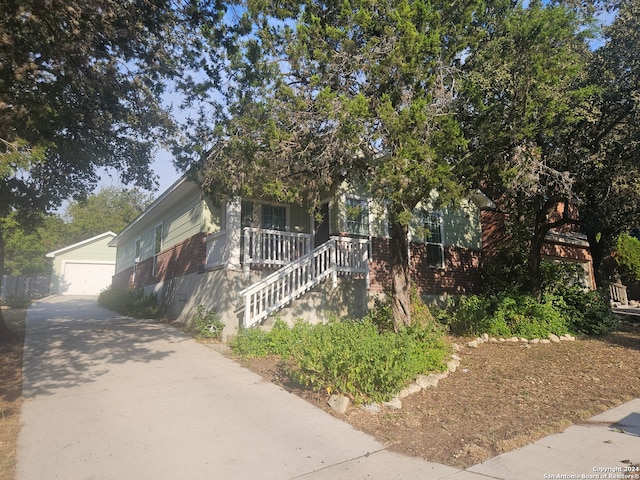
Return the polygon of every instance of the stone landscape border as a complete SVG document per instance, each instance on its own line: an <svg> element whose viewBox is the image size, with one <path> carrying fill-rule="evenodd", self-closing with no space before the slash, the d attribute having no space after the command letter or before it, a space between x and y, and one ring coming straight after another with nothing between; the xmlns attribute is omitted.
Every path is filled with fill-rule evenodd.
<svg viewBox="0 0 640 480"><path fill-rule="evenodd" d="M446 378L449 374L454 373L461 364L461 358L458 354L462 348L459 344L453 342L452 347L454 352L446 363L446 368L444 372L418 376L415 381L399 392L394 398L381 404L374 402L360 405L360 408L366 412L374 414L379 413L383 407L399 411L402 407L402 399L419 392L424 389L436 387L441 379ZM522 337L515 337L506 338L490 336L486 333L465 344L467 348L476 349L481 345L487 343L497 344L502 343L520 343L531 349L531 345L559 343L565 341L575 341L576 337L569 334L560 336L553 334L544 339L535 338L530 340ZM350 401L349 397L333 394L327 403L336 413L344 414L349 407Z"/></svg>
<svg viewBox="0 0 640 480"><path fill-rule="evenodd" d="M402 408L402 399L419 392L424 389L436 387L441 379L446 378L450 373L454 373L461 364L461 358L458 354L463 348L458 344L453 342L452 347L454 352L446 363L446 371L427 375L420 375L408 386L402 390L393 398L389 401L381 404L375 403L361 404L359 408L371 414L379 413L383 407L398 410ZM522 337L515 337L506 338L490 336L486 333L466 343L467 348L476 349L483 344L488 343L494 344L507 343L519 344L530 349L532 345L543 344L551 344L577 340L574 336L567 334L560 336L553 334L544 339L536 338L530 340ZM344 414L349 407L350 398L339 395L332 395L328 402L329 406L338 413ZM639 323L620 318L620 324L634 326Z"/></svg>

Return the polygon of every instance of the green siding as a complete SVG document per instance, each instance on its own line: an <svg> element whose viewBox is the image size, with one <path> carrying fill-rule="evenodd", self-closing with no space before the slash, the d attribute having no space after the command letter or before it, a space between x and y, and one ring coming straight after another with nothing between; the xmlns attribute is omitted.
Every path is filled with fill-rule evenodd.
<svg viewBox="0 0 640 480"><path fill-rule="evenodd" d="M207 198L203 202L203 231L210 233L216 233L220 231L224 228L223 205L217 204Z"/></svg>
<svg viewBox="0 0 640 480"><path fill-rule="evenodd" d="M481 249L482 245L480 217L480 211L473 202L464 200L458 209L453 209L447 208L443 209L443 223L445 239L444 244L458 247L474 249Z"/></svg>
<svg viewBox="0 0 640 480"><path fill-rule="evenodd" d="M185 202L168 212L163 219L163 250L171 247L201 232L203 224L203 203L198 196ZM153 256L153 243L151 253ZM151 233L153 238L153 230L154 226Z"/></svg>
<svg viewBox="0 0 640 480"><path fill-rule="evenodd" d="M61 275L63 262L72 262L76 261L91 262L97 262L104 263L116 261L116 248L107 246L113 237L109 236L98 239L91 243L82 245L67 251L56 254L53 260L53 271L54 275Z"/></svg>
<svg viewBox="0 0 640 480"><path fill-rule="evenodd" d="M205 220L212 233L217 228L216 221L220 223L220 206L211 213L206 202L202 200L199 190L180 200L175 206L151 218L129 234L129 239L118 247L116 266L116 273L120 272L135 265L136 242L140 238L140 261L152 257L155 253L155 229L157 225L163 224L162 245L163 251L205 230Z"/></svg>
<svg viewBox="0 0 640 480"><path fill-rule="evenodd" d="M384 237L388 236L388 215L386 206L384 202L376 201L369 201L370 217L370 229L373 237Z"/></svg>
<svg viewBox="0 0 640 480"><path fill-rule="evenodd" d="M444 245L475 249L481 249L481 238L480 209L471 201L464 199L457 208L448 207L442 208L444 239ZM347 197L362 199L366 198L364 190L344 184L340 189L335 201L331 205L332 232L344 232L346 228L345 203ZM385 201L369 199L369 218L371 235L375 237L388 237L388 215ZM424 203L424 207L418 204L418 208L423 208L427 211L433 210L432 204L438 195L434 192L430 201Z"/></svg>

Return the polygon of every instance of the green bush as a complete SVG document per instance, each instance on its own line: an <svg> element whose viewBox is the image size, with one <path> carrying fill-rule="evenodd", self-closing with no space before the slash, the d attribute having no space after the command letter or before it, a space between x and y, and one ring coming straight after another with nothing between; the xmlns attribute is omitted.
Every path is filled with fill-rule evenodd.
<svg viewBox="0 0 640 480"><path fill-rule="evenodd" d="M262 330L259 328L254 327L250 328L244 328L240 330L237 336L229 341L229 347L236 353L241 356L248 358L259 358L275 353L271 351L268 338L270 333Z"/></svg>
<svg viewBox="0 0 640 480"><path fill-rule="evenodd" d="M10 295L3 299L3 300L0 304L6 305L11 308L24 309L28 308L32 304L32 300L29 296L15 295Z"/></svg>
<svg viewBox="0 0 640 480"><path fill-rule="evenodd" d="M444 341L441 329L418 323L397 333L389 331L380 332L378 327L369 318L357 321L333 322L313 326L304 322L297 322L291 329L279 321L269 333L254 329L242 330L232 344L232 348L239 354L250 357L277 354L292 361L294 367L290 373L299 383L317 389L349 395L357 402L388 400L419 374L444 369L444 360L451 351Z"/></svg>
<svg viewBox="0 0 640 480"><path fill-rule="evenodd" d="M494 336L504 337L545 338L550 334L563 335L569 332L570 321L565 312L555 304L553 296L546 295L543 301L539 302L529 295L509 293L495 296L475 296L464 297L440 314L439 318L447 324L453 333L461 335L469 334L478 335L485 333Z"/></svg>
<svg viewBox="0 0 640 480"><path fill-rule="evenodd" d="M550 334L563 335L569 332L569 319L553 302L553 297L546 295L541 303L528 295L512 296L504 296L497 305L493 317L493 325L499 326L500 334L495 328L488 331L489 335L516 336L530 339L535 338L545 338Z"/></svg>
<svg viewBox="0 0 640 480"><path fill-rule="evenodd" d="M196 308L196 312L193 318L193 324L197 337L203 339L211 339L221 341L224 327L225 326L223 322L217 318L215 311L207 311L203 305L198 305Z"/></svg>
<svg viewBox="0 0 640 480"><path fill-rule="evenodd" d="M447 307L443 310L439 311L437 317L439 321L447 326L451 333L458 335L465 335L469 334L478 335L487 332L491 326L492 302L490 296L472 295L470 296L464 296L457 299L450 298Z"/></svg>
<svg viewBox="0 0 640 480"><path fill-rule="evenodd" d="M379 332L394 331L396 328L393 316L391 299L384 301L376 299L374 307L368 313L364 318L370 321L377 326ZM416 288L412 286L411 293L411 318L413 324L420 324L424 326L430 326L433 328L439 328L440 324L434 321L434 317L429 308L422 300Z"/></svg>
<svg viewBox="0 0 640 480"><path fill-rule="evenodd" d="M640 240L628 234L621 234L618 238L616 248L616 261L619 266L622 267L624 273L639 281L640 279Z"/></svg>
<svg viewBox="0 0 640 480"><path fill-rule="evenodd" d="M576 288L565 290L561 297L562 300L559 306L569 318L573 331L589 335L601 335L609 333L616 330L619 326L619 321L612 313L609 307L607 297L599 291L586 291Z"/></svg>
<svg viewBox="0 0 640 480"><path fill-rule="evenodd" d="M103 307L116 312L122 315L129 316L136 318L161 318L164 314L162 306L158 302L157 296L155 293L145 296L142 289L130 289L111 285L101 292L98 298L98 304Z"/></svg>

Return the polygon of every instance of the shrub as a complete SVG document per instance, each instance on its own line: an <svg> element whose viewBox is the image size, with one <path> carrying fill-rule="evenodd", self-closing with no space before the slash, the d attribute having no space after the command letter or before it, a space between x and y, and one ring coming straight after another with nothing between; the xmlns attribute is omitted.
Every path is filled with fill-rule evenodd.
<svg viewBox="0 0 640 480"><path fill-rule="evenodd" d="M636 280L640 280L640 239L624 233L617 238L616 253L616 261L622 268L624 273L629 275Z"/></svg>
<svg viewBox="0 0 640 480"><path fill-rule="evenodd" d="M31 305L32 301L29 296L15 295L10 295L5 298L1 303L11 308L22 309L26 309Z"/></svg>
<svg viewBox="0 0 640 480"><path fill-rule="evenodd" d="M392 331L396 329L392 311L392 303L390 299L383 301L376 299L374 307L368 313L364 318L370 321L377 326L379 332ZM412 286L411 295L411 318L413 324L420 324L424 326L430 326L433 328L437 328L441 325L434 321L434 317L428 307L421 298L416 288Z"/></svg>
<svg viewBox="0 0 640 480"><path fill-rule="evenodd" d="M157 296L154 292L146 297L142 289L135 290L111 285L101 292L98 298L98 304L103 307L116 312L122 315L129 316L136 318L160 318L164 315L162 307L158 302Z"/></svg>
<svg viewBox="0 0 640 480"><path fill-rule="evenodd" d="M203 305L198 305L193 319L193 324L198 338L207 339L211 339L221 341L224 327L225 326L223 322L217 318L215 311L207 311Z"/></svg>
<svg viewBox="0 0 640 480"><path fill-rule="evenodd" d="M291 329L279 321L269 333L254 328L242 330L232 344L232 348L238 353L245 356L263 356L269 354L278 354L292 362L291 376L300 383L318 390L327 390L349 395L357 402L369 400L379 401L389 399L419 374L444 369L444 358L451 352L443 339L442 330L428 325L417 323L396 333L389 331L380 332L378 326L368 318L357 321L333 322L313 326L305 322L297 322Z"/></svg>
<svg viewBox="0 0 640 480"><path fill-rule="evenodd" d="M491 317L492 303L489 296L472 295L459 298L455 300L450 298L447 308L439 312L437 317L440 322L448 326L451 333L458 335L472 334L477 335L488 332L491 322Z"/></svg>
<svg viewBox="0 0 640 480"><path fill-rule="evenodd" d="M559 335L565 334L569 331L570 321L565 312L554 303L554 296L546 295L542 303L528 295L509 293L495 296L477 296L463 297L456 303L451 304L449 308L438 317L449 326L452 332L460 335L469 334L478 335L485 333L493 336L508 337L516 336L530 339L547 337L551 333Z"/></svg>
<svg viewBox="0 0 640 480"><path fill-rule="evenodd" d="M269 347L268 337L269 333L255 327L250 328L243 328L239 331L237 336L229 341L230 348L236 353L247 358L258 358L273 354Z"/></svg>
<svg viewBox="0 0 640 480"><path fill-rule="evenodd" d="M530 339L535 338L545 338L550 334L563 335L569 332L569 322L566 315L554 305L552 296L546 296L541 303L529 295L509 296L502 297L496 306L492 322L495 326L499 326L499 333L495 327L486 332L491 335L516 336Z"/></svg>
<svg viewBox="0 0 640 480"><path fill-rule="evenodd" d="M619 327L619 320L611 313L606 296L599 291L586 291L576 288L568 289L561 295L562 301L560 306L569 318L572 326L572 330L589 335L601 335L609 333L615 330Z"/></svg>

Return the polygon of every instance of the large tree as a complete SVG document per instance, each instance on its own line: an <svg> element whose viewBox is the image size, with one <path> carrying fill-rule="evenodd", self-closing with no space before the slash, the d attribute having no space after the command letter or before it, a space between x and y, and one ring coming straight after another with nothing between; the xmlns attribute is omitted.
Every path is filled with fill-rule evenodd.
<svg viewBox="0 0 640 480"><path fill-rule="evenodd" d="M204 137L210 148L201 168L204 185L226 195L274 196L287 201L317 201L319 194L346 180L367 188L374 196L389 201L391 233L391 267L393 312L397 326L410 323L410 275L408 253L408 225L413 209L435 189L443 202L461 194L451 168L464 148L462 133L450 107L455 96L455 72L473 31L473 19L481 10L475 0L458 2L436 1L309 0L298 2L249 2L236 10L239 29L228 54L224 108L217 108L210 130L203 126L192 131L209 135Z"/></svg>
<svg viewBox="0 0 640 480"><path fill-rule="evenodd" d="M84 200L70 202L63 216L65 223L63 232L64 244L66 245L84 240L107 231L120 232L141 213L152 202L152 196L137 189L126 189L114 187L105 187L98 192L89 196Z"/></svg>
<svg viewBox="0 0 640 480"><path fill-rule="evenodd" d="M604 29L603 36L604 43L596 50L590 63L586 80L597 87L590 100L583 119L578 123L570 140L570 147L574 153L574 164L582 166L574 189L579 200L581 226L587 235L593 257L598 286L605 286L610 279L615 262L607 262L620 234L640 227L640 7L640 3L634 0L625 0L618 3L612 23Z"/></svg>
<svg viewBox="0 0 640 480"><path fill-rule="evenodd" d="M591 55L588 45L590 16L561 3L545 4L537 0L526 5L515 3L485 31L485 37L469 54L465 64L464 94L460 97L461 113L469 140L470 152L465 162L465 178L497 201L512 223L517 223L528 252L526 256L528 291L535 296L541 295L541 248L548 231L575 220L571 216L556 216L557 204L565 204L565 212L575 197L574 184L583 166L575 163L568 141L584 114L587 99L595 90L584 78L587 64Z"/></svg>
<svg viewBox="0 0 640 480"><path fill-rule="evenodd" d="M99 192L89 195L86 199L70 201L62 215L57 214L43 215L36 228L26 228L17 221L16 212L2 220L6 252L5 273L15 275L47 272L46 253L87 239L107 231L120 232L143 211L152 200L152 196L137 189L127 189L115 187L104 187Z"/></svg>
<svg viewBox="0 0 640 480"><path fill-rule="evenodd" d="M191 59L190 50L182 43L191 24L209 19L201 17L195 2L177 3L170 0L133 0L126 2L111 0L7 0L0 3L0 219L14 214L23 227L41 218L42 212L56 208L66 198L84 195L96 186L98 168L109 167L118 170L124 182L149 187L155 182L148 169L154 151L170 133L172 125L168 114L161 106L159 99L165 88L164 79L181 73L180 59ZM0 273L4 270L4 235L0 223ZM9 336L9 332L0 315L0 338ZM215 6L208 10L215 16Z"/></svg>

